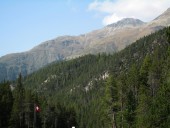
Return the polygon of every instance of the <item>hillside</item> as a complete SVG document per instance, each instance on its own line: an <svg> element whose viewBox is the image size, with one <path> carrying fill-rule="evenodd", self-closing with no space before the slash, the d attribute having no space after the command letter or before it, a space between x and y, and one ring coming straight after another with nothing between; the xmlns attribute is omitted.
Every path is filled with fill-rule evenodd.
<svg viewBox="0 0 170 128"><path fill-rule="evenodd" d="M63 36L47 41L46 41L35 47L29 51L21 53L11 54L4 56L0 58L0 75L1 73L0 81L5 80L3 79L10 80L15 80L20 72L25 76L51 63L56 61L67 60L88 54L107 53L111 53L119 51L123 49L130 44L146 35L147 35L163 28L170 25L170 13L169 9L166 11L151 22L145 23L138 19L128 18L123 19L113 24L107 26L101 29L77 36Z"/></svg>
<svg viewBox="0 0 170 128"><path fill-rule="evenodd" d="M112 55L101 54L95 55L87 55L71 60L63 62L54 63L32 74L25 78L23 83L27 89L30 88L38 93L38 95L42 95L48 99L50 99L49 104L55 106L59 103L67 107L72 107L75 109L76 115L77 126L81 128L110 127L115 124L118 127L155 127L164 128L169 126L170 105L169 98L170 85L169 81L170 75L169 73L170 69L170 47L168 41L170 37L167 36L167 32L170 32L170 28L166 28L143 38L137 41L123 50ZM43 106L43 100L41 104Z"/></svg>

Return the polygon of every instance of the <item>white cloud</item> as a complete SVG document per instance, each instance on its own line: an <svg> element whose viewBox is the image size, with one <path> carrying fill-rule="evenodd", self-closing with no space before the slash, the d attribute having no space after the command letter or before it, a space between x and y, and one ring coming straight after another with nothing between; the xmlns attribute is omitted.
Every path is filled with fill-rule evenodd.
<svg viewBox="0 0 170 128"><path fill-rule="evenodd" d="M95 1L89 4L88 9L90 11L95 11L99 13L105 13L106 15L103 19L103 24L106 25L116 22L121 19L125 17L130 17L137 18L146 22L152 20L162 13L168 8L170 7L170 0L109 0L101 1L95 0Z"/></svg>
<svg viewBox="0 0 170 128"><path fill-rule="evenodd" d="M103 20L103 24L106 25L116 22L124 18L124 17L117 16L114 12L113 14L105 16Z"/></svg>

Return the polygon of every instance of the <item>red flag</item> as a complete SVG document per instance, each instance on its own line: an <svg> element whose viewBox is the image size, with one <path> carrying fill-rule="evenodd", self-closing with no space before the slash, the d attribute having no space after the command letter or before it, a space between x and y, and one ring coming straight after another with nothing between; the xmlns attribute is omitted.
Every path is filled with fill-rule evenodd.
<svg viewBox="0 0 170 128"><path fill-rule="evenodd" d="M40 109L38 105L35 106L35 111L38 112L40 112Z"/></svg>

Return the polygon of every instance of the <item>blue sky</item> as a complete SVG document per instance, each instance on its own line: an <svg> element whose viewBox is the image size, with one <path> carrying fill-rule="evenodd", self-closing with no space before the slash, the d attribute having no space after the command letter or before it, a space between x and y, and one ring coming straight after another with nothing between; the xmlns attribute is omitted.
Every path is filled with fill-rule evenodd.
<svg viewBox="0 0 170 128"><path fill-rule="evenodd" d="M170 5L169 0L151 0L1 0L0 3L0 56L2 56L11 53L26 51L43 42L60 36L67 35L78 35L86 33L96 29L102 28L104 26L117 21L123 18L130 17L138 18L146 22L151 20L160 14L167 9Z"/></svg>
<svg viewBox="0 0 170 128"><path fill-rule="evenodd" d="M95 29L101 28L104 25L102 25L100 17L95 18L94 12L88 11L88 4L93 1L83 0L27 0L2 0L0 3L0 36L1 34L0 43L0 56L10 53L19 52L23 51L28 50L44 41L64 35L77 35L85 33Z"/></svg>

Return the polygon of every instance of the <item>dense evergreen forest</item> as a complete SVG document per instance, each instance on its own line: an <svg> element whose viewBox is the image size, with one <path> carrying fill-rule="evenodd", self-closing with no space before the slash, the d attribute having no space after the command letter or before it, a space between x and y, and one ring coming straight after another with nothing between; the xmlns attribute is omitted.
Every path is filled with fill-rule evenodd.
<svg viewBox="0 0 170 128"><path fill-rule="evenodd" d="M121 51L112 55L108 54L88 55L74 59L51 64L28 76L22 79L21 73L16 82L8 82L4 81L0 86L0 127L5 128L9 127L14 128L70 128L74 126L77 128L153 128L166 128L170 127L170 47L170 27L169 27L138 40ZM9 86L11 83L15 84L15 89L12 91ZM40 106L40 111L35 111L35 105Z"/></svg>

